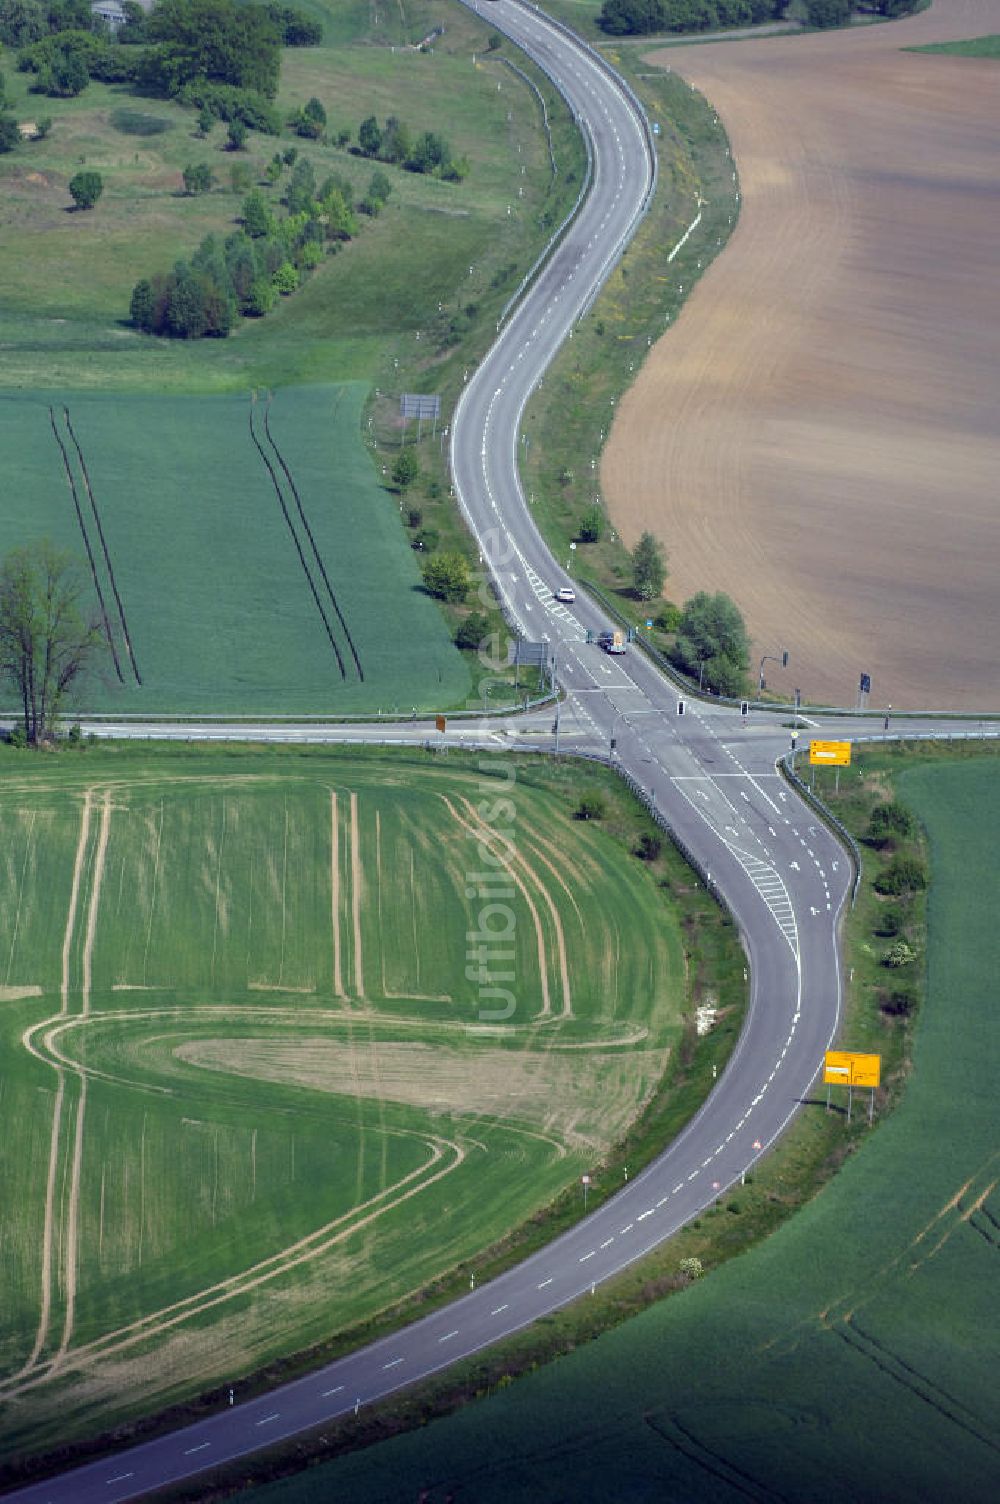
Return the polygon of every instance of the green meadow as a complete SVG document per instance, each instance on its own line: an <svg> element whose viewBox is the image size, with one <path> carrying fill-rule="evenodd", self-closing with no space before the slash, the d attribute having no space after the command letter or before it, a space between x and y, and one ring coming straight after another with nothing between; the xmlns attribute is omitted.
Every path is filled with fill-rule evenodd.
<svg viewBox="0 0 1000 1504"><path fill-rule="evenodd" d="M495 757L483 772L426 755L392 760L324 752L106 752L90 747L75 755L4 754L0 792L0 1302L0 1447L9 1459L223 1385L372 1317L505 1236L601 1159L657 1093L680 1037L689 983L677 918L648 869L598 826L572 821L573 779L515 778L511 759ZM468 935L502 926L506 996L490 994L467 957Z"/></svg>
<svg viewBox="0 0 1000 1504"><path fill-rule="evenodd" d="M43 99L28 93L29 75L5 69L12 111L22 123L47 114L54 122L49 136L0 158L0 262L5 386L73 388L227 391L314 381L391 380L390 372L432 362L449 375L450 324L470 304L483 305L486 327L578 192L581 154L573 125L547 85L559 171L553 178L538 99L519 77L485 52L489 26L450 0L417 0L386 8L324 0L310 7L326 27L321 47L284 50L277 107L284 119L315 95L328 111L328 143L251 133L245 152L227 152L224 124L200 139L194 112L165 101L136 97L127 86L92 83L77 99ZM134 283L192 253L206 234L227 235L236 227L246 189L232 189L231 168L242 165L277 210L289 173L273 188L261 179L271 155L294 145L321 182L332 172L348 178L361 197L376 165L335 144L338 130L349 129L354 143L362 119L397 114L414 132L439 131L471 168L464 183L448 183L383 164L393 191L379 218L360 217L360 232L266 319L246 322L226 341L166 341L138 335L127 322ZM82 165L102 173L105 193L94 211L74 214L66 184ZM188 163L207 163L216 178L211 193L184 196L181 172ZM444 32L426 52L414 46L437 27Z"/></svg>
<svg viewBox="0 0 1000 1504"><path fill-rule="evenodd" d="M101 672L79 689L79 708L108 713L340 713L449 706L466 699L470 677L441 616L422 588L416 556L405 541L394 499L381 487L359 431L366 388L359 384L285 388L273 398L53 393L0 397L0 453L14 456L20 486L7 492L0 518L0 553L46 535L78 557L90 585L89 601L104 623Z"/></svg>
<svg viewBox="0 0 1000 1504"><path fill-rule="evenodd" d="M1000 1165L994 1125L1000 1035L993 995L1000 960L996 921L998 886L992 835L1000 818L1000 790L995 759L921 762L919 755L891 760L897 795L921 818L928 832L932 864L926 998L918 1021L910 1080L903 1101L813 1202L763 1244L602 1338L442 1422L252 1494L255 1504L299 1504L334 1496L372 1503L403 1498L496 1500L665 1499L718 1501L779 1499L912 1501L979 1500L994 1496L998 1472L996 1271L1000 1237Z"/></svg>

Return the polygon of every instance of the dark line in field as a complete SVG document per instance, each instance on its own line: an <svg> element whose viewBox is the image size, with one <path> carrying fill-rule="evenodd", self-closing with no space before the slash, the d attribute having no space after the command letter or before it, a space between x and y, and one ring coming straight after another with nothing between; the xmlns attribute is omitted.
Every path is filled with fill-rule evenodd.
<svg viewBox="0 0 1000 1504"><path fill-rule="evenodd" d="M950 1409L967 1411L966 1407L949 1395L892 1350L859 1327L855 1319L851 1317L830 1329L854 1351L873 1364L917 1398L944 1418L995 1452L1000 1450L1000 1446L991 1438L981 1432L971 1418L967 1420ZM942 1396L941 1401L925 1390L935 1391ZM869 1351L862 1343L867 1343L876 1351ZM897 1365L903 1372L899 1372L891 1365Z"/></svg>
<svg viewBox="0 0 1000 1504"><path fill-rule="evenodd" d="M301 520L335 612L347 639L360 679L364 683L364 673L354 641L338 602L306 515L299 491L289 468L271 433L269 425L269 413L271 398L269 394L265 408L264 417L265 432L280 466L292 490Z"/></svg>
<svg viewBox="0 0 1000 1504"><path fill-rule="evenodd" d="M312 595L323 622L325 629L339 666L342 678L346 680L346 671L342 657L310 571L280 487L276 473L255 431L253 420L253 406L251 405L249 417L249 429L251 438L269 474L290 534L297 552Z"/></svg>
<svg viewBox="0 0 1000 1504"><path fill-rule="evenodd" d="M659 1423L652 1414L644 1414L643 1419L650 1430L684 1457L711 1476L718 1479L737 1492L752 1500L777 1499L783 1497L772 1490L766 1490L751 1477L725 1459L718 1457L679 1424L675 1417L670 1416L668 1424L677 1430L684 1440L684 1444L668 1432L665 1425Z"/></svg>
<svg viewBox="0 0 1000 1504"><path fill-rule="evenodd" d="M967 1220L969 1227L988 1243L993 1249L1000 1249L1000 1240L985 1228L978 1225L975 1219L978 1213L973 1213Z"/></svg>
<svg viewBox="0 0 1000 1504"><path fill-rule="evenodd" d="M90 501L104 556L111 586L117 606L127 652L137 683L141 686L143 681L135 659L123 605L118 589L108 547L83 452L71 423L68 407L63 407L66 427L77 453L84 481Z"/></svg>
<svg viewBox="0 0 1000 1504"><path fill-rule="evenodd" d="M53 408L49 406L48 410L53 434L61 453L67 478L77 515L79 525L90 565L94 587L97 595L104 628L119 681L124 684L125 680L119 660L91 545L86 529L84 518L70 464L68 453L58 430Z"/></svg>

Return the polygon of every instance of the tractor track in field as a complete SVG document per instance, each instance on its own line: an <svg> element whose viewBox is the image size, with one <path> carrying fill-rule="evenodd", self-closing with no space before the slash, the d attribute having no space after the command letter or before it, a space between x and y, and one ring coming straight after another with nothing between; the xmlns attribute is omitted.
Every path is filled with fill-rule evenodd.
<svg viewBox="0 0 1000 1504"><path fill-rule="evenodd" d="M111 587L116 603L126 650L137 684L141 687L143 680L136 661L123 603L119 592L103 527L83 451L72 425L68 407L64 406L63 411L66 428L75 448L99 536Z"/></svg>
<svg viewBox="0 0 1000 1504"><path fill-rule="evenodd" d="M99 577L93 550L86 527L84 516L66 447L58 430L54 409L50 406L48 410L53 435L60 451L90 567L93 582L98 601L105 633L118 679L123 685L126 681L121 666Z"/></svg>
<svg viewBox="0 0 1000 1504"><path fill-rule="evenodd" d="M305 511L301 497L292 473L281 452L271 432L269 418L272 398L269 392L264 409L264 430L269 443L292 492L300 518L335 613L344 633L361 682L365 677L360 658L351 633L337 599Z"/></svg>
<svg viewBox="0 0 1000 1504"><path fill-rule="evenodd" d="M339 668L342 680L346 681L347 675L344 661L303 550L280 485L276 471L261 442L255 429L253 415L254 405L252 401L249 414L249 429L251 440L268 472L290 535L315 604L319 613Z"/></svg>

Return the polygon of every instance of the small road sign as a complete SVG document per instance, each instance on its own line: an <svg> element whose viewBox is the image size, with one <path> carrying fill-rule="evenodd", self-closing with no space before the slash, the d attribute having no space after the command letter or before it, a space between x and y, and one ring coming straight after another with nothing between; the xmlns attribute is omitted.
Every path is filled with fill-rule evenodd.
<svg viewBox="0 0 1000 1504"><path fill-rule="evenodd" d="M809 750L809 760L811 765L844 766L849 766L851 762L851 743L847 741L837 741L811 740Z"/></svg>
<svg viewBox="0 0 1000 1504"><path fill-rule="evenodd" d="M447 721L445 716L438 714L435 721L437 731L442 733L446 731Z"/></svg>

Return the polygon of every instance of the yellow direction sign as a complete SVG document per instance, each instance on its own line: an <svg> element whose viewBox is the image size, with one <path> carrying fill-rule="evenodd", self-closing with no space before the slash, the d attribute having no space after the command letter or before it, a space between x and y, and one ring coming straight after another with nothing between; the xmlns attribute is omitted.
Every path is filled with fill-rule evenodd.
<svg viewBox="0 0 1000 1504"><path fill-rule="evenodd" d="M811 740L809 750L809 761L811 765L849 766L851 762L851 743L847 741L835 741Z"/></svg>
<svg viewBox="0 0 1000 1504"><path fill-rule="evenodd" d="M824 1083L876 1088L880 1085L880 1055L847 1051L826 1051L824 1059Z"/></svg>

